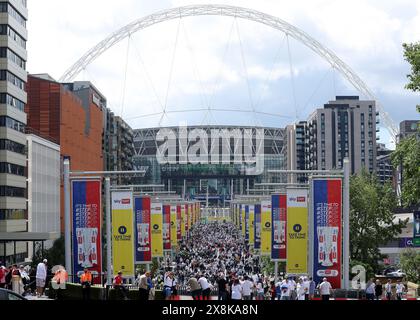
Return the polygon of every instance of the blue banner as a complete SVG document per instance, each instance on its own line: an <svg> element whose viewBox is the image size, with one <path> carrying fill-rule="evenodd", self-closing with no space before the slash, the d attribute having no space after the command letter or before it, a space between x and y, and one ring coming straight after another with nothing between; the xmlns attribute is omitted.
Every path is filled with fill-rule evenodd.
<svg viewBox="0 0 420 320"><path fill-rule="evenodd" d="M249 242L249 213L249 205L245 205L245 242Z"/></svg>

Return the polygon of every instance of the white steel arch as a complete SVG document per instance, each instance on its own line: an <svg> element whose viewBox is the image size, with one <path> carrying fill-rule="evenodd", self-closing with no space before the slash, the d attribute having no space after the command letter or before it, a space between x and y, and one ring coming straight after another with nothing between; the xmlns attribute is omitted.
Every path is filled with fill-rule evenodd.
<svg viewBox="0 0 420 320"><path fill-rule="evenodd" d="M240 7L223 5L192 5L164 10L150 15L135 21L120 29L113 33L88 51L73 65L66 71L60 79L60 82L70 82L90 64L102 54L116 44L128 37L132 34L156 24L171 20L194 16L211 16L211 15L232 17L244 19L260 23L281 31L292 37L306 46L325 60L334 68L340 72L344 78L348 80L356 90L369 99L377 101L373 93L359 76L333 52L324 46L305 32L290 24L276 17L254 10ZM399 130L389 115L378 102L377 107L384 124L391 135L395 143Z"/></svg>

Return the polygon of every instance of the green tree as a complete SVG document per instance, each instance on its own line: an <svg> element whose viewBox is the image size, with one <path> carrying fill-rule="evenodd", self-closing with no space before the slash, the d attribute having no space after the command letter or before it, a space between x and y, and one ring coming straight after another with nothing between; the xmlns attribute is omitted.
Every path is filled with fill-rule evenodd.
<svg viewBox="0 0 420 320"><path fill-rule="evenodd" d="M64 237L61 237L54 242L52 248L51 248L47 250L43 250L40 248L36 251L33 257L32 261L34 267L44 259L48 259L48 265L50 266L63 265L63 267L65 263L65 259L64 252L65 252Z"/></svg>
<svg viewBox="0 0 420 320"><path fill-rule="evenodd" d="M409 82L406 87L408 89L414 91L420 91L420 42L409 44L403 44L405 60L411 65L411 74L407 76L409 80Z"/></svg>
<svg viewBox="0 0 420 320"><path fill-rule="evenodd" d="M402 192L402 205L408 207L419 204L420 200L420 140L418 140L416 136L412 136L405 139L400 142L391 157L394 168L401 167L403 175Z"/></svg>
<svg viewBox="0 0 420 320"><path fill-rule="evenodd" d="M400 267L406 275L406 280L418 284L420 284L420 252L414 249L408 249L401 253L400 258Z"/></svg>
<svg viewBox="0 0 420 320"><path fill-rule="evenodd" d="M384 257L380 252L379 247L394 239L402 230L407 224L408 221L393 224L394 216L393 210L397 207L397 198L390 184L383 185L379 183L375 175L362 171L361 173L352 177L350 187L350 204L351 208L350 217L350 243L351 259L353 263L357 261L363 265L371 266L375 273L379 271L379 263Z"/></svg>

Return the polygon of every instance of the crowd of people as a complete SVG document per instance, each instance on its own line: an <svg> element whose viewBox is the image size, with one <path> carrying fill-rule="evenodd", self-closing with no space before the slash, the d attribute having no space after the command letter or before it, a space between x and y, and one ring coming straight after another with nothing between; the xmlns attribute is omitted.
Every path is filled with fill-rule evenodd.
<svg viewBox="0 0 420 320"><path fill-rule="evenodd" d="M47 261L45 258L43 262L39 263L36 268L32 268L28 264L27 266L21 265L19 267L15 264L7 268L4 266L0 266L0 288L10 290L20 295L36 294L39 298L43 295L45 290L47 275Z"/></svg>

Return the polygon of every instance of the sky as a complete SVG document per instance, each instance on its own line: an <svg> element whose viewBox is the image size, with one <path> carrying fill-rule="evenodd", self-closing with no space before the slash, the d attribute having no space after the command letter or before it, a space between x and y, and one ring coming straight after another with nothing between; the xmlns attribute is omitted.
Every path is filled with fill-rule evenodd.
<svg viewBox="0 0 420 320"><path fill-rule="evenodd" d="M135 32L102 54L73 80L89 80L107 97L108 105L115 114L122 116L134 129L164 125L195 124L258 125L282 127L307 118L313 110L322 106L337 95L355 95L359 94L330 63L317 55L305 45L280 31L257 22L229 17L201 16L166 21ZM274 16L302 30L331 50L361 78L371 90L384 110L388 112L396 125L402 120L419 118L414 106L420 103L420 96L404 89L411 66L403 58L402 43L420 41L420 0L291 0L220 0L216 1L154 0L79 0L67 1L45 0L29 0L28 5L29 12L28 73L47 73L57 80L90 49L110 35L130 23L162 10L196 4L223 4L252 9ZM388 144L391 139L387 131L382 128L380 135L382 142Z"/></svg>

